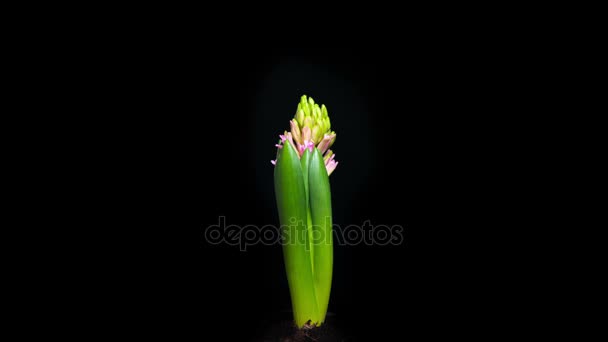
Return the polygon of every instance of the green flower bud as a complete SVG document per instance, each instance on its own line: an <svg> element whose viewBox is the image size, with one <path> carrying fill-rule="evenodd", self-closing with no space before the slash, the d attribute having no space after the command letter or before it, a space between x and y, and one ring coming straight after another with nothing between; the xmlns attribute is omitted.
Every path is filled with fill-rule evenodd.
<svg viewBox="0 0 608 342"><path fill-rule="evenodd" d="M305 116L309 116L310 114L310 110L307 99L306 95L301 96L300 109L304 111Z"/></svg>
<svg viewBox="0 0 608 342"><path fill-rule="evenodd" d="M299 108L296 114L296 119L300 127L302 127L304 122L305 115L303 110Z"/></svg>
<svg viewBox="0 0 608 342"><path fill-rule="evenodd" d="M314 125L313 129L312 130L312 134L313 142L316 144L318 144L321 140L323 136L323 133L319 125Z"/></svg>
<svg viewBox="0 0 608 342"><path fill-rule="evenodd" d="M316 120L320 120L321 118L321 111L318 105L316 104L315 103L314 112L313 111L314 115L314 116Z"/></svg>
<svg viewBox="0 0 608 342"><path fill-rule="evenodd" d="M331 124L326 106L317 104L314 102L313 98L303 95L300 100L297 111L294 117L300 132L295 132L291 135L302 139L302 144L307 140L314 142L315 144L319 144L324 139L324 135L332 133L331 130ZM307 135L311 138L306 140ZM303 132L310 132L309 135Z"/></svg>
<svg viewBox="0 0 608 342"><path fill-rule="evenodd" d="M333 158L333 154L329 149L334 143L336 139L336 134L331 129L331 123L327 107L323 105L316 104L312 98L303 95L300 99L294 117L290 122L290 132L285 132L280 137L281 139L276 146L278 150L283 149L287 140L297 153L299 158L302 158L306 151L313 153L315 147L324 156L330 159L325 159L325 163L328 175L336 168L337 163ZM277 160L270 161L276 166Z"/></svg>
<svg viewBox="0 0 608 342"><path fill-rule="evenodd" d="M300 104L302 108L301 109L305 110L306 107L308 102L307 100L307 96L305 95L304 94L301 98Z"/></svg>
<svg viewBox="0 0 608 342"><path fill-rule="evenodd" d="M332 131L331 134L333 137L330 143L329 147L330 147L335 143L336 139L337 136L335 132Z"/></svg>
<svg viewBox="0 0 608 342"><path fill-rule="evenodd" d="M306 116L303 123L303 126L308 126L306 127L312 128L314 125L313 118L310 116Z"/></svg>

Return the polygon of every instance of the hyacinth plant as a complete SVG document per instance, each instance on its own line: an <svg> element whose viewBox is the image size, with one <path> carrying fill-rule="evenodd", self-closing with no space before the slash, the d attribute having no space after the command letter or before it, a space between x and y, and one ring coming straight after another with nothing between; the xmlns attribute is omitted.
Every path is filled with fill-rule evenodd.
<svg viewBox="0 0 608 342"><path fill-rule="evenodd" d="M270 162L275 165L274 176L275 190L283 243L283 251L295 322L299 328L308 328L322 325L325 320L331 288L333 264L332 217L329 177L337 166L333 152L329 149L335 141L336 135L332 130L326 106L315 104L313 99L303 95L299 104L295 116L290 122L290 131L281 135L277 146L277 159Z"/></svg>

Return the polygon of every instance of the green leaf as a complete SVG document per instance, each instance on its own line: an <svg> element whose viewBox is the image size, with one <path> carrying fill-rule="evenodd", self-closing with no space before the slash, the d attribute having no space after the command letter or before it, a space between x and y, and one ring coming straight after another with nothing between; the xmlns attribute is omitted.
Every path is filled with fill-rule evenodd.
<svg viewBox="0 0 608 342"><path fill-rule="evenodd" d="M309 240L308 248L311 253L311 269L314 276L314 255L312 252L312 241L313 237L312 224L312 220L310 211L309 196L309 190L308 171L311 158L312 154L307 147L302 155L301 160L301 164L303 177L306 196L305 196L307 215L307 225Z"/></svg>
<svg viewBox="0 0 608 342"><path fill-rule="evenodd" d="M314 239L312 243L315 290L321 322L324 321L327 310L331 288L333 265L333 247L332 224L331 194L330 189L329 179L323 158L319 150L315 148L310 161L308 170L309 198L313 235Z"/></svg>
<svg viewBox="0 0 608 342"><path fill-rule="evenodd" d="M320 321L315 293L313 275L312 270L308 223L307 197L303 174L298 154L290 143L286 142L279 152L274 175L275 191L282 235L285 240L283 244L283 253L296 324L301 327L309 320L316 322Z"/></svg>

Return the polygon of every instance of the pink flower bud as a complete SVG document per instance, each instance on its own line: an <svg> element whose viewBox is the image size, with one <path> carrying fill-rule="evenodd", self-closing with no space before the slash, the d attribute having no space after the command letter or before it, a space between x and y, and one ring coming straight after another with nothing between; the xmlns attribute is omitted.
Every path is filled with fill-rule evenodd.
<svg viewBox="0 0 608 342"><path fill-rule="evenodd" d="M300 129L296 120L294 119L290 121L291 133L292 135L294 140L299 144L303 143L302 142L302 138Z"/></svg>
<svg viewBox="0 0 608 342"><path fill-rule="evenodd" d="M338 162L337 162L332 158L330 162L326 165L326 170L327 168L328 175L331 175L336 168L338 164Z"/></svg>

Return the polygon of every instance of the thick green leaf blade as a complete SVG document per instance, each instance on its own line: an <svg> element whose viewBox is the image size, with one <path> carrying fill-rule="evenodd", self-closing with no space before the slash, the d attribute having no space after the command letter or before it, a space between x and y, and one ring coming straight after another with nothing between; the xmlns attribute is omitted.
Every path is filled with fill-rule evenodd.
<svg viewBox="0 0 608 342"><path fill-rule="evenodd" d="M330 189L329 179L323 158L319 150L315 148L311 158L308 170L309 196L309 201L313 232L312 250L314 263L313 267L314 271L315 290L321 322L325 320L331 288L333 265L333 247L332 224L331 194Z"/></svg>
<svg viewBox="0 0 608 342"><path fill-rule="evenodd" d="M320 321L314 287L308 231L306 193L301 165L297 153L290 143L286 142L279 152L274 172L275 191L283 240L283 251L286 270L290 291L295 320L298 327L302 327L310 319L313 323Z"/></svg>
<svg viewBox="0 0 608 342"><path fill-rule="evenodd" d="M312 154L307 147L301 157L301 163L303 178L306 195L305 202L306 200L307 220L307 227L309 239L308 247L310 252L311 260L311 265L313 274L314 276L314 253L312 253L312 242L313 238L312 223L309 201L309 190L308 171L311 158Z"/></svg>

